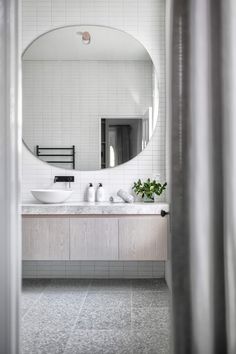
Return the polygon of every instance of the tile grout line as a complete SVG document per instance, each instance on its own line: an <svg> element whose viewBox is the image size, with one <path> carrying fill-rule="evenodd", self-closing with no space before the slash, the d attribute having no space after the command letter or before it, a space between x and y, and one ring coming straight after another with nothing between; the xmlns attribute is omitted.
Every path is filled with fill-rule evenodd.
<svg viewBox="0 0 236 354"><path fill-rule="evenodd" d="M131 335L132 339L131 342L132 344L131 353L134 354L133 343L133 320L132 316L133 308L133 281L135 280L131 279Z"/></svg>
<svg viewBox="0 0 236 354"><path fill-rule="evenodd" d="M80 308L78 312L78 316L76 316L74 325L72 326L71 327L70 333L67 341L65 345L65 347L63 351L63 354L66 352L67 345L75 328L81 312L83 307L88 294L89 290L92 280L90 280L86 290L84 298L81 304Z"/></svg>
<svg viewBox="0 0 236 354"><path fill-rule="evenodd" d="M48 285L45 285L42 290L39 296L38 297L32 304L21 318L21 321L23 321L25 317L28 313L35 305L41 298L43 295ZM22 292L21 293L21 297L23 297ZM51 279L50 282L51 284Z"/></svg>

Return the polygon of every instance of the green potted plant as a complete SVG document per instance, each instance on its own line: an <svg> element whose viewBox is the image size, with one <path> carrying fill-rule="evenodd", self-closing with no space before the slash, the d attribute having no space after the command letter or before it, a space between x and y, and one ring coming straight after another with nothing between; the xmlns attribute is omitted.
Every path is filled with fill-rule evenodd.
<svg viewBox="0 0 236 354"><path fill-rule="evenodd" d="M142 182L140 178L137 182L134 182L134 184L132 188L136 194L141 196L144 200L144 202L154 202L154 196L156 195L160 196L166 188L167 184L166 182L163 184L160 183L155 180L153 180L151 181L149 177L145 182Z"/></svg>

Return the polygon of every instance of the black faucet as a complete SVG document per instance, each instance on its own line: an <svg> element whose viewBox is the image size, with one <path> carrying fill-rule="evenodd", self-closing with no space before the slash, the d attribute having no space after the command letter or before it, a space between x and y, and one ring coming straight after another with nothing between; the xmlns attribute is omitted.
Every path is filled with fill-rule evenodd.
<svg viewBox="0 0 236 354"><path fill-rule="evenodd" d="M54 179L54 183L59 182L68 182L69 184L69 189L70 187L70 183L73 182L74 182L74 176L55 176Z"/></svg>

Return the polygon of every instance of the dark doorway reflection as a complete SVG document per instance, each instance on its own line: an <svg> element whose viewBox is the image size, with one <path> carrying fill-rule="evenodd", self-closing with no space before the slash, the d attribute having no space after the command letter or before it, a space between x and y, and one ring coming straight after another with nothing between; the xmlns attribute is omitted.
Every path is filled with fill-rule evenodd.
<svg viewBox="0 0 236 354"><path fill-rule="evenodd" d="M149 123L148 119L136 118L111 118L107 119L101 119L101 168L114 167L128 161L140 153L146 146L149 140Z"/></svg>

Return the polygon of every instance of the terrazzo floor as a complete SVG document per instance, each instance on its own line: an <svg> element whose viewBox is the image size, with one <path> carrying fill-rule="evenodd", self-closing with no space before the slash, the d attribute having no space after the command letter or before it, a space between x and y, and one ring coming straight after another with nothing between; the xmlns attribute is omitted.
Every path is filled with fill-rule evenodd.
<svg viewBox="0 0 236 354"><path fill-rule="evenodd" d="M23 281L22 299L21 348L21 354L62 354L165 354L169 353L169 299L170 295L164 280L160 279L148 280L144 279L134 280L87 280L77 279L65 280L61 279L53 280L27 280Z"/></svg>

